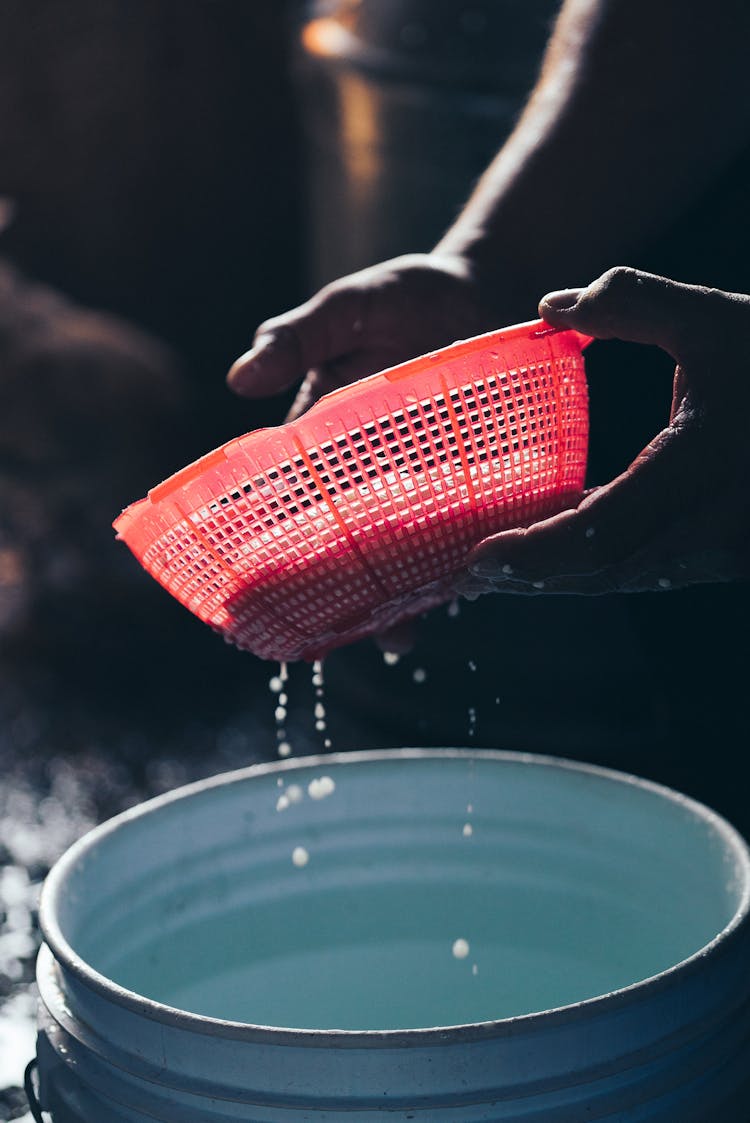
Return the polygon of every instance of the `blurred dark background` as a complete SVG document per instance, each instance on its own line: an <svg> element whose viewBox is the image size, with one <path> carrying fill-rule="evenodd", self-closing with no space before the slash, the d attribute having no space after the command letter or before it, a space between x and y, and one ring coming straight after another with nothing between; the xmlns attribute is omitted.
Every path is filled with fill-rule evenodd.
<svg viewBox="0 0 750 1123"><path fill-rule="evenodd" d="M250 343L256 323L305 299L322 282L395 253L428 249L454 217L475 180L508 134L533 83L558 4L554 0L69 0L4 0L0 13L0 289L0 958L0 1117L21 1117L20 1065L32 1052L36 890L50 863L83 830L132 802L190 779L276 755L269 665L230 649L147 578L110 530L118 511L168 474L237 433L282 420L289 398L250 404L225 390L224 371ZM559 753L628 769L680 786L746 825L748 817L735 759L745 733L743 664L732 652L747 619L745 598L729 587L680 594L586 601L563 598L497 598L425 621L421 643L394 667L369 643L332 656L325 665L329 733L335 750L406 744L471 744ZM672 367L663 357L608 343L593 348L587 361L592 388L592 483L617 472L664 422ZM727 288L749 289L743 240L720 247L707 213L745 215L744 166L725 178L712 207L682 218L638 265ZM294 667L291 676L289 732L297 753L321 750L308 667Z"/></svg>
<svg viewBox="0 0 750 1123"><path fill-rule="evenodd" d="M193 778L276 755L273 703L266 684L274 669L228 648L148 579L111 532L112 517L157 481L235 433L282 420L289 400L249 404L229 395L223 377L232 359L249 345L256 323L304 299L320 282L393 253L431 247L508 131L532 83L556 3L312 3L273 0L9 0L0 10L0 751L0 1118L25 1114L19 1074L33 1051L33 969L38 888L51 862L86 828L140 799ZM381 655L363 644L356 660L367 689L333 681L328 688L329 732L335 749L434 738L418 693L410 704L411 670L383 684ZM292 668L288 727L295 752L319 751L324 737L315 729L309 668ZM404 731L371 723L371 706L385 712L379 692L398 684ZM505 45L501 67L487 33ZM453 715L468 730L464 699Z"/></svg>
<svg viewBox="0 0 750 1123"><path fill-rule="evenodd" d="M0 12L0 197L5 200L6 228L0 236L0 357L5 407L0 425L3 500L0 506L0 634L4 677L22 692L102 728L164 724L169 730L200 718L211 726L266 683L268 668L230 651L154 586L112 536L111 518L158 480L234 434L282 420L288 398L250 404L227 393L223 377L233 358L247 348L257 322L302 300L324 281L397 252L429 249L457 212L473 183L510 130L534 79L557 6L556 0L523 4L409 0L262 3L239 0L54 2L11 2ZM342 707L358 687L342 685ZM425 735L413 721L403 736ZM370 731L376 742L399 731Z"/></svg>

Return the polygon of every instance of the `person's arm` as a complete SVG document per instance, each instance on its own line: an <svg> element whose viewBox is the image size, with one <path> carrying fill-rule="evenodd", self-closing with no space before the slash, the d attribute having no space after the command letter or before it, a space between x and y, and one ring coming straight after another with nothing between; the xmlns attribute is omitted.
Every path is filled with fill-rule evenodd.
<svg viewBox="0 0 750 1123"><path fill-rule="evenodd" d="M713 4L673 0L566 0L549 43L540 79L518 124L459 217L432 253L398 258L337 281L299 307L259 326L253 348L233 365L229 385L239 393L253 398L285 390L309 372L294 411L299 413L325 391L459 338L530 317L541 294L556 286L582 282L619 259L637 260L638 247L688 206L747 140L750 126L746 48L750 26L750 5L744 0L715 0Z"/></svg>
<svg viewBox="0 0 750 1123"><path fill-rule="evenodd" d="M494 290L498 309L521 318L545 290L582 282L619 260L636 260L640 247L687 209L750 138L750 84L746 46L750 29L750 7L745 0L718 0L714 4L678 0L570 0L564 4L546 53L539 81L512 135L484 175L467 206L436 249L470 261L486 293Z"/></svg>

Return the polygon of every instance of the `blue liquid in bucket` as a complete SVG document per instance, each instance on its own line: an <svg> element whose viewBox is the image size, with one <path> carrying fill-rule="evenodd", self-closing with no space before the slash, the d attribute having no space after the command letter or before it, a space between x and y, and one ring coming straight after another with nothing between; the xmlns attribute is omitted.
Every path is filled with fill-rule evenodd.
<svg viewBox="0 0 750 1123"><path fill-rule="evenodd" d="M525 888L507 889L481 897L460 885L447 883L439 891L419 885L370 888L357 895L347 891L300 895L301 899L215 917L182 930L174 943L158 938L108 966L108 974L121 985L171 1006L220 1019L299 1028L394 1029L458 1024L503 1018L569 1004L625 986L671 965L675 946L663 926L643 940L641 915L610 901L606 910L596 898L549 889L542 900ZM464 933L470 944L469 958L456 960L451 951L453 940ZM701 944L694 927L681 949L687 954ZM304 933L305 946L294 946L294 936Z"/></svg>
<svg viewBox="0 0 750 1123"><path fill-rule="evenodd" d="M705 833L683 822L678 852L671 843L673 810L654 817L645 796L599 783L579 806L584 818L576 823L575 793L568 802L558 776L554 804L545 807L538 797L510 806L489 769L479 797L467 767L453 761L452 780L462 779L467 791L452 793L434 772L435 791L423 790L430 812L412 813L408 792L399 810L397 789L376 819L367 818L368 784L350 786L346 768L332 796L318 803L307 798L281 814L272 812L279 789L256 782L252 799L268 817L268 827L242 844L216 848L196 864L180 858L159 868L157 879L128 880L124 897L107 895L105 907L79 940L80 953L100 972L127 989L164 1004L205 1016L260 1025L309 1029L408 1029L496 1020L576 1003L649 978L696 952L731 918L733 902L705 862ZM477 802L470 839L461 834L467 796ZM298 844L310 850L310 864L296 869L290 856ZM469 941L469 956L456 960L451 947L457 938ZM631 820L640 802L647 806L641 831ZM440 789L442 803L455 803L455 815L433 807ZM616 804L623 797L628 805L626 818Z"/></svg>

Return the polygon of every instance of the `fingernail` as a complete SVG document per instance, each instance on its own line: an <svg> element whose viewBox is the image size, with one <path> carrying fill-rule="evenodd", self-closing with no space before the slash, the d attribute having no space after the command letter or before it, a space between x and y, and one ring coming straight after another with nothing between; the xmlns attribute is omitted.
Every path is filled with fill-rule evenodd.
<svg viewBox="0 0 750 1123"><path fill-rule="evenodd" d="M486 586L486 582L478 578L468 571L453 580L452 585L452 591L461 596L471 600L477 599L482 593L487 591Z"/></svg>
<svg viewBox="0 0 750 1123"><path fill-rule="evenodd" d="M496 580L513 577L513 567L506 563L504 564L492 559L479 559L470 563L468 568L474 576Z"/></svg>
<svg viewBox="0 0 750 1123"><path fill-rule="evenodd" d="M243 386L245 379L244 365L251 352L238 358L228 372L226 378L226 383L231 389L238 390Z"/></svg>
<svg viewBox="0 0 750 1123"><path fill-rule="evenodd" d="M263 337L257 340L252 348L243 354L234 362L227 375L227 383L234 389L240 388L247 380L247 366L258 366L262 362L264 353L267 349L271 337Z"/></svg>
<svg viewBox="0 0 750 1123"><path fill-rule="evenodd" d="M584 290L577 287L577 289L559 290L546 295L542 299L541 304L552 311L557 312L565 312L573 309L578 302Z"/></svg>

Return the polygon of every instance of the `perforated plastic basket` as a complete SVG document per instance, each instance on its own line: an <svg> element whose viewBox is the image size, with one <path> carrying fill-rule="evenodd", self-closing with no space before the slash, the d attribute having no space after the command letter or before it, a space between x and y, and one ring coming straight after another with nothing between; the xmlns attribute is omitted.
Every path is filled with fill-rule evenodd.
<svg viewBox="0 0 750 1123"><path fill-rule="evenodd" d="M460 342L328 394L296 422L238 437L171 477L123 512L113 525L147 571L196 615L241 648L273 660L315 659L333 648L383 629L450 599L452 578L461 571L471 547L488 535L508 527L526 525L575 503L582 493L587 452L588 412L582 349L590 340L572 331L556 331L538 320Z"/></svg>

